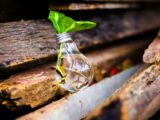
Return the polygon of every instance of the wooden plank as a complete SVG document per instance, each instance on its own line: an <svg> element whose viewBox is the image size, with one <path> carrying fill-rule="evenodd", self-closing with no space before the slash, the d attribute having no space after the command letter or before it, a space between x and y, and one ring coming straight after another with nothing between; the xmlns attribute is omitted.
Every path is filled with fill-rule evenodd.
<svg viewBox="0 0 160 120"><path fill-rule="evenodd" d="M93 10L97 9L95 10L100 9L125 9L132 8L136 8L140 7L139 5L134 3L130 4L126 3L121 4L119 3L87 3L89 4L83 3L72 3L62 4L64 5L60 4L56 4L54 3L49 5L49 9L58 10Z"/></svg>
<svg viewBox="0 0 160 120"><path fill-rule="evenodd" d="M84 3L93 2L105 2L102 0L84 1L74 0L59 0L49 1L40 0L37 2L38 1L28 0L19 1L15 0L1 0L0 3L0 22L16 21L19 20L23 19L27 20L30 19L34 19L47 18L48 14L48 8L49 2L53 2L55 1L56 3L59 2L62 6L62 4L67 2L71 3L76 2L86 2ZM135 0L122 0L124 1L118 0L119 1L113 0L106 0L107 4L108 2L115 3L126 3L126 1L131 4L136 2L135 1ZM156 3L160 0L136 0L138 1L144 3L143 6L147 4L146 3L152 7L150 4L151 3ZM155 4L153 6L158 6L159 5ZM28 9L29 8L31 9Z"/></svg>
<svg viewBox="0 0 160 120"><path fill-rule="evenodd" d="M51 64L40 66L31 70L28 70L14 75L7 79L3 82L0 82L0 104L9 109L17 109L23 106L27 106L33 108L34 108L40 105L44 104L55 97L56 94L63 94L64 90L61 88L59 86L55 81L55 77L54 70L50 68L54 67L53 66L52 62ZM86 54L86 55L92 63L96 66L95 69L95 76L102 76L95 79L101 79L103 76L104 72L96 72L99 71L106 71L110 68L116 65L122 61L127 58L134 58L136 53L136 59L141 57L145 48L150 42L150 40L144 39L145 40L130 41L129 43L119 44L121 45L112 46L109 48L105 48L98 50L95 53L94 51Z"/></svg>
<svg viewBox="0 0 160 120"><path fill-rule="evenodd" d="M24 68L29 67L33 67L33 65L40 64L50 60L53 60L57 54L56 49L55 34L52 27L51 23L46 20L31 20L27 21L23 21L6 23L0 23L0 73L2 76L5 72ZM101 16L102 17L95 17L89 20L95 21L97 24L97 28L87 31L78 32L73 34L73 38L81 50L87 49L98 45L102 45L111 41L117 40L134 35L158 28L160 25L160 19L159 15L160 9L147 9L142 10L133 10L121 11Z"/></svg>
<svg viewBox="0 0 160 120"><path fill-rule="evenodd" d="M160 95L160 86L159 88L160 82L160 65L156 64L158 65L152 65L145 69L141 70L142 71L136 74L124 85L116 92L110 97L107 99L93 111L92 111L86 119L87 120L93 120L101 119L99 120L116 119L134 120L138 120L139 117L140 119L139 120L144 120L142 119L150 117L150 114L145 114L148 108L151 110L149 107L155 99L156 102L158 98L156 97ZM159 102L154 103L154 104L157 104L151 107L153 111L150 111L153 115L154 108L153 107L157 105L156 109L160 109ZM144 115L146 116L141 116Z"/></svg>
<svg viewBox="0 0 160 120"><path fill-rule="evenodd" d="M46 120L50 119L55 120L79 120L85 117L86 117L87 114L100 103L108 97L128 79L140 66L137 66L128 70L118 74L110 78L106 78L102 81L88 88L71 95L68 96L60 100L50 104L35 111L21 117L16 120L42 120L40 119ZM74 110L73 108L74 106Z"/></svg>
<svg viewBox="0 0 160 120"><path fill-rule="evenodd" d="M149 46L147 50L146 48L144 55L143 56L143 61L146 63L159 63L160 61L160 31L159 34L155 39Z"/></svg>

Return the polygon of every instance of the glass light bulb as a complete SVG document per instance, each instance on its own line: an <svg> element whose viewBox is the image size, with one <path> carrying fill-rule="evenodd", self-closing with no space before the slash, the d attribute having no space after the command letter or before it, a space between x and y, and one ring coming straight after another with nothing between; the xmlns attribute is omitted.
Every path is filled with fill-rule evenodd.
<svg viewBox="0 0 160 120"><path fill-rule="evenodd" d="M88 86L92 80L94 75L93 67L86 57L78 50L77 46L73 41L69 35L68 33L64 33L58 36L58 42L60 46L60 48L57 62L56 69L56 78L57 80L63 88L71 92L75 92Z"/></svg>

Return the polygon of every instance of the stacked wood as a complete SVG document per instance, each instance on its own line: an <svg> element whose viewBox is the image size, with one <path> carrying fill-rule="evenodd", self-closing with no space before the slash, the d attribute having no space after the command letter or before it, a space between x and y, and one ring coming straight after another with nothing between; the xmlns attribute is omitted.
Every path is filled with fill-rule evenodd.
<svg viewBox="0 0 160 120"><path fill-rule="evenodd" d="M5 107L12 110L15 109L26 106L33 108L46 103L47 102L53 99L58 94L63 95L65 91L58 84L55 79L55 73L53 69L53 63L47 65L43 65L33 69L18 73L5 80L4 82L0 82L0 103ZM104 69L108 69L118 64L122 61L127 58L131 58L136 57L133 55L137 53L141 53L141 54L137 54L136 59L142 55L142 51L143 51L148 44L149 44L150 40L144 39L145 40L132 41L128 43L118 45L110 48L106 48L91 52L86 54L86 55L96 67L95 72L95 76L103 76L104 72L97 72L99 71L103 71ZM102 79L102 77L98 77L100 78L95 78L98 79Z"/></svg>
<svg viewBox="0 0 160 120"><path fill-rule="evenodd" d="M55 59L57 54L56 47L57 46L55 38L55 34L52 27L51 23L46 20L30 20L28 21L24 21L5 23L0 23L0 40L1 38L0 45L0 75L2 76L6 72L10 71L24 68L28 67L32 67L38 64L45 63L46 61L50 61ZM158 28L160 25L159 9L155 9L153 10L149 9L147 10L135 10L121 11L117 13L113 13L105 15L102 17L95 17L89 20L95 21L97 23L97 27L92 30L74 33L73 34L73 39L81 50L92 48L94 46L103 45L111 41L117 40L145 32L151 30Z"/></svg>
<svg viewBox="0 0 160 120"><path fill-rule="evenodd" d="M160 65L152 65L142 70L141 70L128 80L128 82L126 83L117 91L107 99L99 106L93 111L92 111L86 119L87 120L107 120L111 119L126 120L143 120L150 117L154 113L160 108L160 104L158 100L159 100L160 94L160 86L159 88L160 82Z"/></svg>
<svg viewBox="0 0 160 120"><path fill-rule="evenodd" d="M146 63L159 63L160 61L160 31L159 33L155 40L149 45L148 49L146 49L144 54L143 57L143 61Z"/></svg>
<svg viewBox="0 0 160 120"><path fill-rule="evenodd" d="M17 120L37 120L41 119L46 120L50 119L55 120L79 120L87 116L88 113L100 103L108 97L117 89L132 75L133 75L138 68L140 68L141 65L137 65L129 69L118 74L108 78L104 78L103 80L96 84L91 86L91 87L85 89L78 92L65 97L59 100L49 104L43 107L25 115L20 117L21 118L17 118ZM74 110L73 108L74 105Z"/></svg>
<svg viewBox="0 0 160 120"><path fill-rule="evenodd" d="M124 120L122 119L129 120L145 120L152 116L156 111L160 109L160 101L159 103L160 95L160 86L159 88L160 82L160 72L159 55L160 51L159 46L160 45L159 38L159 34L158 37L153 41L145 52L143 58L144 62L147 63L155 63L137 73L124 85L108 99L107 99L89 115L86 119L87 120L100 120L115 119L119 119Z"/></svg>
<svg viewBox="0 0 160 120"><path fill-rule="evenodd" d="M81 11L81 6L83 8L89 7L87 10L91 9L100 8L98 9L104 8L102 9L109 8L115 8L113 9L120 8L129 8L127 7L133 8L138 3L136 2L145 3L140 5L143 6L148 2L151 7L150 3L157 3L153 6L157 5L158 0L120 0L68 0L58 0L50 1L38 0L40 1L24 0L20 1L14 0L1 0L0 3L0 22L15 21L15 20L28 19L34 19L47 18L48 14L48 6L50 3L48 2L55 2L54 4L58 2L62 5L67 2L68 3L81 3L86 4L83 7L82 6L82 4L76 4L76 5ZM89 3L90 5L88 5L88 1L93 3ZM101 4L97 4L99 3L103 3L106 5ZM76 8L72 5L74 9ZM95 6L94 7L90 7L91 4L91 6ZM107 5L106 3L110 3ZM95 3L96 1L96 4L92 4ZM123 4L125 5L122 5Z"/></svg>
<svg viewBox="0 0 160 120"><path fill-rule="evenodd" d="M53 32L53 28L51 24L48 20L44 20L33 20L5 23L0 23L0 81L0 105L10 110L14 110L23 107L27 107L34 108L38 106L43 105L56 98L56 95L63 95L67 92L62 88L59 85L56 81L55 75L55 71L53 69L54 64L57 54L57 46L55 38L55 33ZM72 35L80 50L86 50L91 49L95 47L104 46L109 42L132 36L159 28L160 24L160 19L159 15L160 9L141 9L135 10L131 9L126 11L119 11L118 13L114 12L103 16L104 17L96 16L93 17L89 20L96 22L97 26L95 29L83 32L72 33ZM95 79L98 81L102 79L104 74L104 70L107 70L119 63L126 58L131 57L135 58L135 54L139 53L136 57L137 59L142 55L141 53L150 42L146 38L146 41L131 41L122 45L122 44L116 46L111 48L102 48L96 51L86 53L86 55L92 62L95 66ZM147 113L155 113L152 109L152 105L157 106L157 102L159 99L157 86L153 89L154 83L159 84L159 78L154 81L151 81L157 76L157 72L153 72L153 77L151 73L151 79L149 75L143 78L149 80L146 84L143 80L142 83L147 86L144 91L144 95L139 97L145 100L141 102L146 108ZM117 3L113 5L112 3L100 3L94 4L72 3L64 9L73 10L80 10L112 8L123 8L138 7L134 2L129 4L125 3L121 4ZM15 16L14 10L19 11L18 4L5 15L7 8L0 7L0 21L4 20L4 15L8 20L8 16ZM131 98L126 97L123 93L123 89L116 93L122 94L122 99L120 100L121 96L116 98L115 103L122 104L124 99L126 100L127 98L132 102ZM152 70L155 71L159 71L159 65L153 65L146 69L146 71ZM6 79L4 75L8 74L12 74L19 69L19 73L13 75ZM149 102L151 101L150 95L149 97L145 94L151 94L151 97L157 98L153 102ZM141 105L139 108L136 101L134 105L138 106L137 111L142 109ZM38 66L39 65L49 61L53 61L52 63L48 63L44 65ZM131 118L138 113L131 112ZM26 9L22 10L22 13L17 15L23 14L24 11L28 9L28 5ZM40 11L36 8L37 11L34 11L32 15ZM142 112L143 116L141 116L144 120L145 112ZM138 82L133 84L141 87ZM25 69L28 68L34 67L39 66L28 70ZM42 8L43 1L42 4L37 8ZM128 87L132 88L131 82ZM132 105L126 108L127 111ZM131 93L133 94L137 95L137 93ZM111 105L112 103L112 96L111 98ZM145 104L150 103L148 106ZM0 6L4 6L1 3ZM60 8L56 6L58 10ZM157 91L154 91L156 87ZM151 92L147 92L150 90L151 88ZM147 96L147 100L144 98ZM130 117L130 112L128 116ZM47 6L46 1L45 4ZM13 13L11 12L13 9ZM130 103L126 103L127 105ZM114 99L113 102L114 105Z"/></svg>

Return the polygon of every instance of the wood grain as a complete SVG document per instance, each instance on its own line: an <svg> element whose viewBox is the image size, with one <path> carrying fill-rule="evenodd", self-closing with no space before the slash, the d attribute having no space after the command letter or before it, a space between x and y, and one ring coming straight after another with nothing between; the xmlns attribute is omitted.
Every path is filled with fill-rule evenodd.
<svg viewBox="0 0 160 120"><path fill-rule="evenodd" d="M88 3L90 4L82 3L68 3L61 5L63 4L58 4L54 3L49 5L49 9L58 10L73 10L71 11L80 10L94 10L109 9L126 9L131 8L129 9L134 8L138 8L141 6L139 5L134 3L130 4L132 3L128 4L128 3L119 4L121 3Z"/></svg>
<svg viewBox="0 0 160 120"><path fill-rule="evenodd" d="M51 103L47 105L28 114L24 115L19 118L15 119L18 120L37 120L41 119L46 120L50 119L55 120L78 120L82 119L87 116L88 113L92 110L99 104L107 98L116 90L123 85L129 77L135 73L141 65L136 65L138 66L133 67L128 70L122 72L118 74L111 77L104 78L103 81L100 82L88 88L75 93L65 97L55 102ZM73 106L74 104L74 108L73 110Z"/></svg>
<svg viewBox="0 0 160 120"><path fill-rule="evenodd" d="M156 4L159 2L159 0L121 0L85 0L60 0L48 1L40 0L37 2L38 1L26 0L18 0L20 1L14 0L1 0L0 3L0 22L16 21L18 20L25 19L23 20L34 19L38 19L47 18L48 14L48 6L51 2L58 3L58 1L60 5L62 5L67 2L68 3L77 3L75 2L81 3L79 2L83 3L88 4L88 2L96 2L101 3L99 2L105 3L103 2L112 3L116 3L120 4L127 3L131 4L139 2L140 4L142 7L146 6L146 4L151 7L155 8L155 6L156 6L160 7ZM78 16L80 15L76 13L77 17ZM112 7L114 10L114 5ZM145 3L143 4L140 3ZM154 2L155 4L153 4ZM74 14L73 12L72 14Z"/></svg>
<svg viewBox="0 0 160 120"><path fill-rule="evenodd" d="M57 54L57 47L55 37L55 33L53 32L53 28L50 22L46 20L30 20L28 21L24 21L4 23L0 23L0 74L3 76L4 72L16 70L23 69L27 67L32 67L37 64L41 64L54 59ZM141 10L133 10L121 11L109 14L104 15L100 17L94 17L90 20L97 22L97 27L91 30L73 33L72 35L79 48L82 50L92 48L99 45L103 45L115 40L119 40L120 39L138 34L151 30L158 28L160 25L159 9L149 9L145 10L139 9Z"/></svg>
<svg viewBox="0 0 160 120"><path fill-rule="evenodd" d="M160 82L160 75L159 77L160 71L160 65L156 64L158 65L152 65L146 68L141 69L138 73L137 73L125 84L108 99L107 99L89 115L86 119L87 120L105 120L110 119L129 120L136 120L139 118L142 120L147 119L155 111L153 107L157 105L156 110L159 109L160 109L159 102L156 100L160 97L158 97L160 94L160 86L159 88ZM148 111L150 111L151 114L146 114L144 113ZM153 106L149 106L152 104L154 104ZM146 116L141 116L144 115Z"/></svg>
<svg viewBox="0 0 160 120"><path fill-rule="evenodd" d="M61 88L60 88L55 79L55 73L53 69L51 68L55 65L53 63L44 65L25 71L23 71L14 75L2 82L0 82L0 103L5 107L12 110L20 108L26 106L33 108L46 103L52 99L56 97L57 94L63 95L65 91ZM117 46L112 46L109 48L105 48L90 52L85 55L89 58L89 59L95 66L95 78L98 81L103 78L104 72L104 71L108 71L109 69L123 61L125 59L131 58L135 58L137 59L142 57L143 51L148 44L149 44L151 39L149 40L145 39L143 40L131 41L123 44L115 45Z"/></svg>

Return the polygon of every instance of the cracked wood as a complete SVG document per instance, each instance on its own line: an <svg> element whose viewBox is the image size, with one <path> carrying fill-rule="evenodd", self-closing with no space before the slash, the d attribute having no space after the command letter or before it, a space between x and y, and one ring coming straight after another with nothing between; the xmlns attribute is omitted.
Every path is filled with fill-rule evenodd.
<svg viewBox="0 0 160 120"><path fill-rule="evenodd" d="M100 120L117 119L122 120L120 119L131 120L143 120L147 118L148 119L155 112L157 112L152 108L157 105L156 110L160 109L159 102L156 100L159 99L160 93L160 86L159 88L160 82L160 65L156 64L158 65L152 65L148 67L145 67L140 70L133 76L117 91L109 98L104 101L103 103L90 113L86 120ZM149 114L145 114L146 111ZM150 106L153 105L153 107Z"/></svg>
<svg viewBox="0 0 160 120"><path fill-rule="evenodd" d="M4 72L15 70L17 70L28 67L32 67L38 64L45 63L46 61L50 61L54 59L57 53L56 48L55 33L53 32L53 28L50 22L46 20L30 20L28 21L24 21L4 23L0 23L0 72L1 76ZM159 9L147 9L143 10L133 10L121 11L117 13L113 13L105 15L102 17L94 17L90 20L97 22L97 26L95 29L73 33L73 39L81 50L92 48L98 45L106 44L111 41L117 40L134 35L158 28L160 25Z"/></svg>
<svg viewBox="0 0 160 120"><path fill-rule="evenodd" d="M28 106L32 108L36 108L35 107L46 103L52 99L55 98L55 95L60 94L64 94L65 91L61 88L59 86L56 82L55 79L55 74L53 69L50 69L54 66L52 62L51 64L39 66L40 67L35 68L25 71L23 71L14 75L2 82L0 82L0 104L9 109L17 109L24 106ZM109 70L112 67L118 64L122 61L127 58L141 58L142 53L145 48L150 42L151 39L147 40L148 38L144 40L140 39L136 41L132 41L107 48L100 49L92 52L87 53L86 55L89 59L95 66L95 79L99 80L103 78L103 73L97 71ZM100 76L102 77L97 77Z"/></svg>

